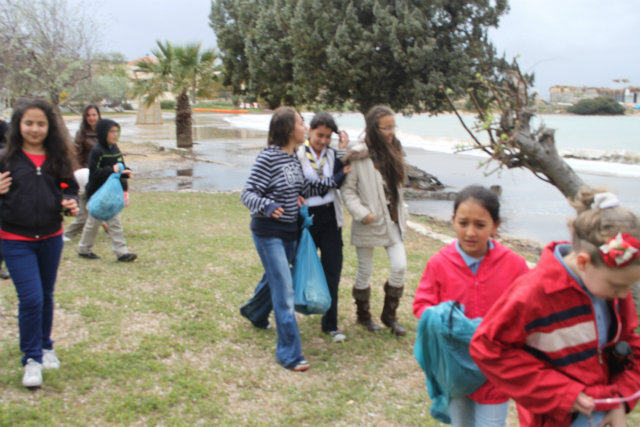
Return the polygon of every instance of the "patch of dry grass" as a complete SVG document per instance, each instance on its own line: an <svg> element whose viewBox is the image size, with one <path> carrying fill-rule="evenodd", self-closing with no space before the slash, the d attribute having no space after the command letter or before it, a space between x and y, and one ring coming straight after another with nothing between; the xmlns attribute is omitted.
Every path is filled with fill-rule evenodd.
<svg viewBox="0 0 640 427"><path fill-rule="evenodd" d="M139 254L139 259L130 264L116 263L106 237L101 233L93 250L103 258L93 261L77 258L77 240L65 246L56 292L56 313L53 335L62 364L60 372L45 372L45 385L35 392L22 388L17 329L17 300L11 282L0 282L0 379L0 426L117 426L243 425L384 426L435 426L440 424L428 416L429 404L423 374L412 355L417 323L410 306L427 259L443 245L409 231L406 246L408 265L405 294L399 312L400 322L408 328L407 336L399 339L386 332L372 335L355 324L355 307L350 294L358 264L354 248L349 245L349 226L343 231L345 260L340 292L339 326L349 338L338 346L320 331L320 316L298 316L304 354L313 368L305 373L294 373L281 368L274 360L276 332L253 329L237 310L249 298L263 270L249 234L249 216L236 195L156 193L132 193L132 204L122 215L129 248ZM381 249L375 250L372 307L373 314L379 317L383 299L382 286L390 272L385 252ZM514 414L510 415L509 426L518 425ZM629 419L637 421L637 411Z"/></svg>

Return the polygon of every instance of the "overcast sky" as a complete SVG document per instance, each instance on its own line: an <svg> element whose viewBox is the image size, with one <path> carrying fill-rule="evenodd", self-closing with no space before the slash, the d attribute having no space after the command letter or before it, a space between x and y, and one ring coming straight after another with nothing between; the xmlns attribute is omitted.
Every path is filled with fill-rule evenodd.
<svg viewBox="0 0 640 427"><path fill-rule="evenodd" d="M640 0L510 0L511 11L501 20L499 29L491 31L491 37L501 53L506 53L508 59L518 55L521 68L526 71L536 71L536 86L544 97L548 98L549 87L556 85L611 87L622 87L611 80L625 78L629 80L629 85L640 86ZM97 14L105 18L103 52L118 51L131 60L146 56L155 44L155 40L169 40L175 43L202 42L205 47L215 46L215 35L209 26L210 0L101 0Z"/></svg>

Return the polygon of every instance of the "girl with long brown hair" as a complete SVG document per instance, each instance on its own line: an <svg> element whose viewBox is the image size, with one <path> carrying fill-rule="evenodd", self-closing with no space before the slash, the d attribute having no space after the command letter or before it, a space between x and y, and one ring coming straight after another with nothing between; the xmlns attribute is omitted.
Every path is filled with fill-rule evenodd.
<svg viewBox="0 0 640 427"><path fill-rule="evenodd" d="M66 138L66 130L61 119L48 102L41 100L25 100L17 107L13 114L6 150L0 153L0 237L6 264L14 283L19 301L18 318L24 375L22 380L25 387L38 387L43 383L42 369L60 369L60 363L53 348L51 334L54 315L54 291L58 268L62 253L63 213L77 215L78 186L73 174L73 161Z"/></svg>
<svg viewBox="0 0 640 427"><path fill-rule="evenodd" d="M98 105L90 104L83 108L82 121L80 127L75 136L74 145L75 154L80 168L87 168L89 154L98 141L98 140L95 130L97 122L101 119L100 111Z"/></svg>
<svg viewBox="0 0 640 427"><path fill-rule="evenodd" d="M352 163L352 169L341 189L346 206L353 218L350 244L355 245L358 257L358 269L353 294L357 307L357 322L372 332L382 329L371 320L370 301L371 290L369 281L373 272L373 253L375 247L384 247L388 253L391 269L390 275L384 286L385 298L381 321L397 335L403 335L407 332L398 322L396 313L403 290L406 267L406 256L404 246L405 226L408 215L404 202L403 189L405 178L405 171L402 146L395 136L395 119L392 111L385 106L375 106L366 115L366 134L364 142L358 143L345 157L343 161Z"/></svg>

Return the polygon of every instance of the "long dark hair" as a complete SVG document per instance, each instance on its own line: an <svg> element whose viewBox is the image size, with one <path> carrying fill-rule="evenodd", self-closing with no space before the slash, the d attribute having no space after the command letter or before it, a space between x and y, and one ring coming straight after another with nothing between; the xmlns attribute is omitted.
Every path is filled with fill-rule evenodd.
<svg viewBox="0 0 640 427"><path fill-rule="evenodd" d="M86 135L88 130L91 130L91 126L88 124L87 119L88 113L91 109L95 109L98 115L99 119L101 119L101 114L98 106L94 104L89 104L84 107L82 115L82 121L79 129L82 133L82 134Z"/></svg>
<svg viewBox="0 0 640 427"><path fill-rule="evenodd" d="M9 166L16 153L22 150L23 142L20 124L23 117L26 111L32 109L40 109L46 116L48 123L48 131L43 143L47 158L47 163L46 172L60 179L65 179L73 177L74 165L74 158L69 147L68 134L62 127L64 124L61 117L56 113L50 103L39 99L23 100L17 105L11 119L10 130L5 153L2 157L1 161L3 161Z"/></svg>
<svg viewBox="0 0 640 427"><path fill-rule="evenodd" d="M366 127L366 132L365 141L368 147L373 163L379 171L386 182L391 195L393 205L397 205L399 199L398 188L404 186L406 176L403 157L403 150L399 140L394 136L393 140L391 144L387 143L379 130L379 123L381 118L393 114L389 108L380 105L372 108L365 117Z"/></svg>
<svg viewBox="0 0 640 427"><path fill-rule="evenodd" d="M296 110L290 107L279 107L274 112L269 126L268 141L268 145L276 145L280 147L288 146L290 135L295 129L295 117L298 113Z"/></svg>

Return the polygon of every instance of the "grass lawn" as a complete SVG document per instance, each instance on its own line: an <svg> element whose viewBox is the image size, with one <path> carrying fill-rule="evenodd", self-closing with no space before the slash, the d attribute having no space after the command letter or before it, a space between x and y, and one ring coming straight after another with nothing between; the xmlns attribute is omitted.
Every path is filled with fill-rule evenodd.
<svg viewBox="0 0 640 427"><path fill-rule="evenodd" d="M140 256L133 264L116 263L107 238L101 232L93 250L103 258L95 261L77 258L77 238L65 247L58 276L53 338L62 364L61 371L44 371L44 387L33 392L22 387L17 325L17 299L11 281L0 282L0 426L177 426L208 425L413 426L436 426L440 424L428 416L429 401L422 372L412 354L417 322L411 310L414 293L427 259L443 245L409 231L406 245L408 260L407 286L398 317L408 330L407 337L396 338L387 332L372 335L355 324L355 310L350 293L355 278L357 261L354 248L348 244L349 227L345 227L345 261L340 293L340 326L347 336L345 344L334 344L320 330L319 316L299 317L303 351L312 368L304 373L294 373L281 368L274 359L276 332L253 329L237 310L249 297L263 270L249 234L249 216L236 195L216 195L201 193L132 193L131 204L122 215L128 246ZM385 251L376 249L372 312L379 317L383 297L382 286L389 271ZM629 417L629 425L640 424L638 411ZM512 413L508 425L518 425Z"/></svg>

